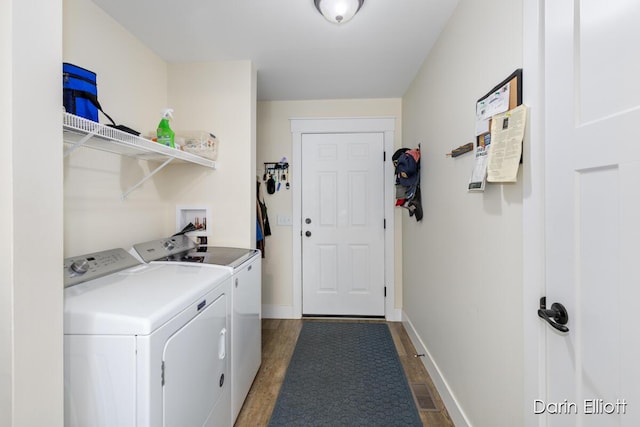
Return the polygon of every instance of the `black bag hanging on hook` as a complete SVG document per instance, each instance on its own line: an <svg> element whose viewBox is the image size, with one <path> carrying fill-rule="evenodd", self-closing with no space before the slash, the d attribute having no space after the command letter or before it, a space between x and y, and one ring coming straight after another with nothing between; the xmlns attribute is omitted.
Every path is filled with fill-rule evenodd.
<svg viewBox="0 0 640 427"><path fill-rule="evenodd" d="M268 178L266 183L267 191L268 194L274 194L276 190L276 186L275 181L273 177L273 175L269 175L269 178Z"/></svg>

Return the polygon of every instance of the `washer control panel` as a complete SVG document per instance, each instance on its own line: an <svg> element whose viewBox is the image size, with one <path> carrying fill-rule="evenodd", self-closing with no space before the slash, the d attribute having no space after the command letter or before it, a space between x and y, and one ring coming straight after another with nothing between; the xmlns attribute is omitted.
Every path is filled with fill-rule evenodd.
<svg viewBox="0 0 640 427"><path fill-rule="evenodd" d="M186 235L182 234L163 239L155 240L134 245L133 248L146 263L153 261L170 259L175 256L192 250L196 248L197 244Z"/></svg>
<svg viewBox="0 0 640 427"><path fill-rule="evenodd" d="M122 248L118 248L67 258L64 261L63 273L64 275L64 288L90 280L110 274L141 264L138 260Z"/></svg>

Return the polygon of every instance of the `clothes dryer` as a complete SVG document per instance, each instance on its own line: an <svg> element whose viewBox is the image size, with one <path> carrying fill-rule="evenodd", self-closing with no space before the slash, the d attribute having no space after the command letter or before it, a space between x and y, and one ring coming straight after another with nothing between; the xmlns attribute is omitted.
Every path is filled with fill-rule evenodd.
<svg viewBox="0 0 640 427"><path fill-rule="evenodd" d="M64 268L65 278L64 305L65 425L69 427L111 426L126 427L154 427L158 426L195 427L231 426L229 345L231 273L224 269L211 270L196 264L141 264L122 248L66 259Z"/></svg>
<svg viewBox="0 0 640 427"><path fill-rule="evenodd" d="M185 234L134 245L133 250L143 262L164 263L197 264L214 268L224 268L232 273L231 304L231 381L232 421L236 420L261 364L262 332L261 317L261 255L260 250L230 247L206 246L198 245Z"/></svg>

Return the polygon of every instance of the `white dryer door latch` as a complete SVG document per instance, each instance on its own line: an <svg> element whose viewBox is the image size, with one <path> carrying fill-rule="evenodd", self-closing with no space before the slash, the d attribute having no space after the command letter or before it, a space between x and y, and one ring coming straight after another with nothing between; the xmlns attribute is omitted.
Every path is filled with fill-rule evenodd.
<svg viewBox="0 0 640 427"><path fill-rule="evenodd" d="M219 359L224 359L226 356L226 328L224 328L220 331L219 340L219 344L218 349L219 347L218 355Z"/></svg>

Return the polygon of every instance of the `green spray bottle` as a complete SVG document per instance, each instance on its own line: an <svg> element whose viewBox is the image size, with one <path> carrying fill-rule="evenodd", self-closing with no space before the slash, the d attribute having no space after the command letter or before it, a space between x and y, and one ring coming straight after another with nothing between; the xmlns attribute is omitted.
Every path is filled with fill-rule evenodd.
<svg viewBox="0 0 640 427"><path fill-rule="evenodd" d="M172 117L173 109L168 108L163 111L163 116L158 126L157 131L157 142L175 149L175 135L174 131L170 128L169 121Z"/></svg>

